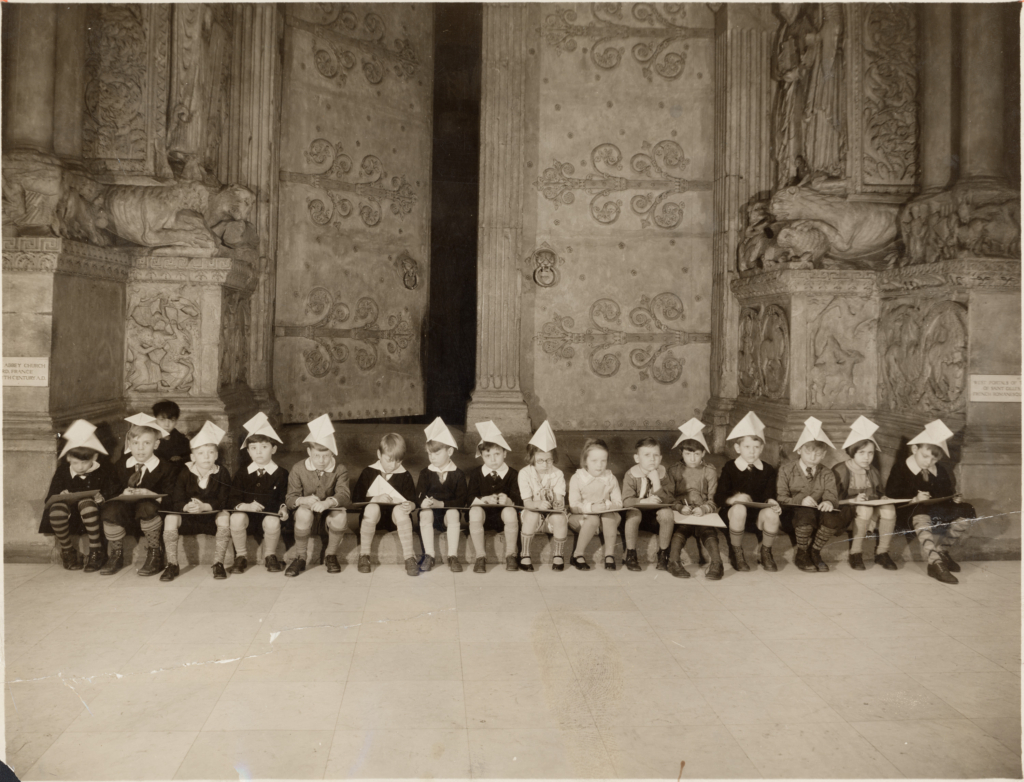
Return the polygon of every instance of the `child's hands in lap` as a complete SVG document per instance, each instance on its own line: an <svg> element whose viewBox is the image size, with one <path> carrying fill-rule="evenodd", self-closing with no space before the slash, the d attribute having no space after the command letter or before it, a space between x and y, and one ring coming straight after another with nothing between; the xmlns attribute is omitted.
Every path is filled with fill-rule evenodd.
<svg viewBox="0 0 1024 782"><path fill-rule="evenodd" d="M812 497L808 496L801 502L801 505L817 509L819 507L817 502L814 501Z"/></svg>
<svg viewBox="0 0 1024 782"><path fill-rule="evenodd" d="M411 501L402 502L398 507L402 510L407 513L411 513L415 508L415 504Z"/></svg>
<svg viewBox="0 0 1024 782"><path fill-rule="evenodd" d="M506 493L500 493L497 497L498 504L503 505L508 505L512 504L510 499Z"/></svg>
<svg viewBox="0 0 1024 782"><path fill-rule="evenodd" d="M691 512L693 516L698 517L705 515L702 507L698 506L693 507Z"/></svg>
<svg viewBox="0 0 1024 782"><path fill-rule="evenodd" d="M773 499L769 499L767 502L771 510L778 514L781 513L781 505L777 501Z"/></svg>
<svg viewBox="0 0 1024 782"><path fill-rule="evenodd" d="M931 496L929 492L919 491L915 497L915 500L919 502L925 500L930 499Z"/></svg>
<svg viewBox="0 0 1024 782"><path fill-rule="evenodd" d="M833 504L829 501L824 501L818 505L818 509L823 512L830 512L834 510Z"/></svg>
<svg viewBox="0 0 1024 782"><path fill-rule="evenodd" d="M743 493L737 493L731 497L726 500L726 504L730 505L734 504L738 502L751 502L752 500L749 494Z"/></svg>
<svg viewBox="0 0 1024 782"><path fill-rule="evenodd" d="M320 513L330 509L332 506L328 500L321 500L317 499L315 502L310 505L310 509L314 512Z"/></svg>

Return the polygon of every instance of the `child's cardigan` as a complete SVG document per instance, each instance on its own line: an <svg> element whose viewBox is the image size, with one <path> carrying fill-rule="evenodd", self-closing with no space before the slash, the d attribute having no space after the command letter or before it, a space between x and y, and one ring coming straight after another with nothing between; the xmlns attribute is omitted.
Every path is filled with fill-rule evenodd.
<svg viewBox="0 0 1024 782"><path fill-rule="evenodd" d="M591 509L593 504L604 502L610 502L612 508L622 508L622 496L617 479L611 471L606 469L600 476L595 477L581 467L570 479L569 488L569 505L573 514L599 514L605 511L595 511Z"/></svg>

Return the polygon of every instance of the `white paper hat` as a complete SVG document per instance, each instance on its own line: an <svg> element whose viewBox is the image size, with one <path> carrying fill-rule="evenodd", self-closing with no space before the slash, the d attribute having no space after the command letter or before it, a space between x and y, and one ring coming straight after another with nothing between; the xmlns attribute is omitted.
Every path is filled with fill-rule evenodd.
<svg viewBox="0 0 1024 782"><path fill-rule="evenodd" d="M476 423L475 426L483 441L499 445L507 451L511 451L510 447L505 440L497 426L491 421L483 421L485 422ZM477 456L481 455L478 452Z"/></svg>
<svg viewBox="0 0 1024 782"><path fill-rule="evenodd" d="M822 428L822 422L811 415L805 422L803 430L793 450L798 450L805 444L812 441L817 441L825 443L831 448L835 448L835 446L824 432Z"/></svg>
<svg viewBox="0 0 1024 782"><path fill-rule="evenodd" d="M283 442L271 426L268 417L262 412L258 412L255 416L242 425L248 433L243 442L240 450L245 448L248 440L250 436L260 434L277 441L283 444Z"/></svg>
<svg viewBox="0 0 1024 782"><path fill-rule="evenodd" d="M874 443L877 449L881 447L873 436L879 426L861 414L854 422L851 426L851 430L842 447L844 449L858 442L868 440Z"/></svg>
<svg viewBox="0 0 1024 782"><path fill-rule="evenodd" d="M310 432L303 442L317 444L326 448L335 456L339 455L334 434L335 430L328 414L323 414L307 424Z"/></svg>
<svg viewBox="0 0 1024 782"><path fill-rule="evenodd" d="M530 439L529 443L535 446L542 452L552 452L557 446L557 442L549 421L545 420Z"/></svg>
<svg viewBox="0 0 1024 782"><path fill-rule="evenodd" d="M80 447L89 448L98 452L109 455L94 433L97 427L82 419L78 419L73 422L64 434L65 445L58 458L63 458L69 450Z"/></svg>
<svg viewBox="0 0 1024 782"><path fill-rule="evenodd" d="M441 443L446 446L453 448L457 450L458 446L450 432L441 417L436 417L434 421L425 429L426 440Z"/></svg>
<svg viewBox="0 0 1024 782"><path fill-rule="evenodd" d="M200 430L190 441L190 449L194 450L201 446L208 445L218 446L227 432L210 421L206 421Z"/></svg>
<svg viewBox="0 0 1024 782"><path fill-rule="evenodd" d="M700 420L694 417L679 427L681 434L673 446L673 448L677 447L685 440L695 440L701 443L706 451L711 452L702 433L705 426Z"/></svg>
<svg viewBox="0 0 1024 782"><path fill-rule="evenodd" d="M168 437L170 433L163 429L158 423L156 418L144 413L138 413L125 419L123 419L135 426L141 426L150 428L156 431L160 434L161 438Z"/></svg>
<svg viewBox="0 0 1024 782"><path fill-rule="evenodd" d="M755 413L751 411L746 414L733 428L726 439L731 440L737 439L749 436L757 437L764 441L764 425Z"/></svg>
<svg viewBox="0 0 1024 782"><path fill-rule="evenodd" d="M941 420L937 419L925 425L925 430L919 434L908 442L908 445L921 444L928 444L940 446L948 457L950 454L946 443L954 434Z"/></svg>

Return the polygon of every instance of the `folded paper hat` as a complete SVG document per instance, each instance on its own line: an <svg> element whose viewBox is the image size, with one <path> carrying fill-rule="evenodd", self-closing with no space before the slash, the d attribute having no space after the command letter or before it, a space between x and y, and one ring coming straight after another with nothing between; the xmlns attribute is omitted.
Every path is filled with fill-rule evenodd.
<svg viewBox="0 0 1024 782"><path fill-rule="evenodd" d="M764 441L764 425L755 413L751 411L746 414L734 427L729 434L726 439L731 440L737 439L749 436L757 437Z"/></svg>
<svg viewBox="0 0 1024 782"><path fill-rule="evenodd" d="M426 438L428 442L438 442L457 450L458 446L450 432L441 417L436 417L434 421L425 429Z"/></svg>
<svg viewBox="0 0 1024 782"><path fill-rule="evenodd" d="M877 448L881 448L873 435L878 430L879 426L861 414L854 422L851 426L851 430L842 447L844 449L858 442L868 440L874 443Z"/></svg>
<svg viewBox="0 0 1024 782"><path fill-rule="evenodd" d="M125 419L123 419L135 426L148 427L158 432L161 438L169 436L169 432L162 428L153 416L143 413L138 413Z"/></svg>
<svg viewBox="0 0 1024 782"><path fill-rule="evenodd" d="M257 434L265 436L283 444L283 442L271 426L268 417L262 412L258 412L255 416L245 423L243 426L247 432L246 438L244 439L240 450L245 448L249 437Z"/></svg>
<svg viewBox="0 0 1024 782"><path fill-rule="evenodd" d="M545 420L533 435L529 442L542 452L552 452L557 446L557 442L549 421Z"/></svg>
<svg viewBox="0 0 1024 782"><path fill-rule="evenodd" d="M482 441L496 444L508 451L512 450L505 440L497 426L490 420L474 424L481 437Z"/></svg>
<svg viewBox="0 0 1024 782"><path fill-rule="evenodd" d="M929 444L941 447L947 456L951 455L947 446L947 442L954 434L941 420L937 419L925 425L925 430L919 434L908 442L908 445L923 444Z"/></svg>
<svg viewBox="0 0 1024 782"><path fill-rule="evenodd" d="M204 445L209 445L218 446L227 432L210 421L206 421L200 430L190 441L190 447L192 451Z"/></svg>
<svg viewBox="0 0 1024 782"><path fill-rule="evenodd" d="M705 426L698 418L692 418L679 427L681 434L673 446L673 448L678 447L684 440L695 440L701 443L706 451L711 452L702 433Z"/></svg>
<svg viewBox="0 0 1024 782"><path fill-rule="evenodd" d="M78 419L72 423L64 435L65 445L58 458L63 458L70 449L82 447L87 448L109 455L94 433L97 427L82 419Z"/></svg>
<svg viewBox="0 0 1024 782"><path fill-rule="evenodd" d="M794 450L798 450L805 444L812 441L816 441L825 443L831 448L835 448L835 446L824 432L822 428L822 422L811 415L805 422L803 430L795 446Z"/></svg>
<svg viewBox="0 0 1024 782"><path fill-rule="evenodd" d="M339 455L334 434L335 430L328 414L324 414L306 424L310 431L303 442L320 445L328 449L335 456Z"/></svg>

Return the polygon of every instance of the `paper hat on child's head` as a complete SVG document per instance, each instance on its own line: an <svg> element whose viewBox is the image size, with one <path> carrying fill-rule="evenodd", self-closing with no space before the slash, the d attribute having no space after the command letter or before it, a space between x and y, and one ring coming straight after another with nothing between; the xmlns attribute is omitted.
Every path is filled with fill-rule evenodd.
<svg viewBox="0 0 1024 782"><path fill-rule="evenodd" d="M805 422L803 430L793 450L798 450L807 443L813 441L823 442L831 448L835 448L835 446L824 432L822 428L822 422L811 415Z"/></svg>
<svg viewBox="0 0 1024 782"><path fill-rule="evenodd" d="M868 440L874 443L877 449L881 447L873 436L879 427L873 422L861 415L853 423L849 434L842 446L843 449L862 441Z"/></svg>
<svg viewBox="0 0 1024 782"><path fill-rule="evenodd" d="M80 419L73 422L64 434L65 445L58 458L63 458L70 449L82 447L91 449L104 454L108 453L95 435L96 427L87 421Z"/></svg>
<svg viewBox="0 0 1024 782"><path fill-rule="evenodd" d="M557 446L556 439L548 420L545 420L530 439L529 444L534 445L540 452L552 452Z"/></svg>
<svg viewBox="0 0 1024 782"><path fill-rule="evenodd" d="M191 450L195 450L200 447L206 445L218 446L227 432L210 421L206 421L200 430L190 441L190 446Z"/></svg>
<svg viewBox="0 0 1024 782"><path fill-rule="evenodd" d="M694 417L679 427L681 434L672 447L677 448L684 440L695 440L703 445L705 451L711 452L701 431L706 427L700 420Z"/></svg>
<svg viewBox="0 0 1024 782"><path fill-rule="evenodd" d="M483 441L499 445L507 451L511 451L510 447L505 440L497 426L490 420L474 424ZM477 456L481 456L478 451Z"/></svg>
<svg viewBox="0 0 1024 782"><path fill-rule="evenodd" d="M733 428L726 438L728 440L732 440L750 436L759 438L764 442L764 425L755 413L751 411L746 414Z"/></svg>
<svg viewBox="0 0 1024 782"><path fill-rule="evenodd" d="M328 449L335 456L339 455L334 434L335 430L328 414L323 414L307 424L310 432L302 442L320 445Z"/></svg>
<svg viewBox="0 0 1024 782"><path fill-rule="evenodd" d="M283 444L283 442L271 426L268 417L262 412L258 412L255 416L245 423L243 426L247 432L246 438L244 439L240 450L245 448L249 437L256 435L262 435L277 441Z"/></svg>
<svg viewBox="0 0 1024 782"><path fill-rule="evenodd" d="M434 421L425 429L426 440L429 442L437 442L457 450L458 446L450 432L441 417L436 417Z"/></svg>
<svg viewBox="0 0 1024 782"><path fill-rule="evenodd" d="M924 444L929 444L941 447L947 456L951 455L947 446L947 442L954 434L941 420L937 419L925 425L925 430L909 441L907 445Z"/></svg>
<svg viewBox="0 0 1024 782"><path fill-rule="evenodd" d="M140 426L149 428L155 430L161 438L168 437L170 433L161 427L157 421L153 416L143 413L138 413L125 419L123 419L135 426Z"/></svg>

